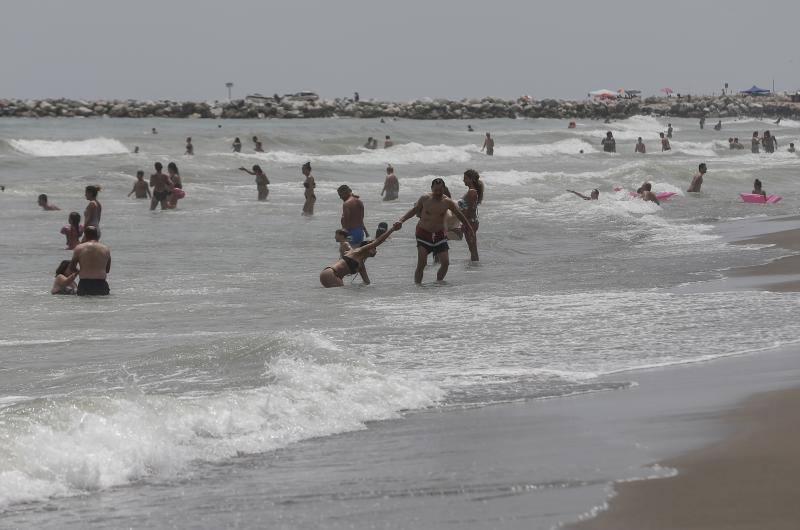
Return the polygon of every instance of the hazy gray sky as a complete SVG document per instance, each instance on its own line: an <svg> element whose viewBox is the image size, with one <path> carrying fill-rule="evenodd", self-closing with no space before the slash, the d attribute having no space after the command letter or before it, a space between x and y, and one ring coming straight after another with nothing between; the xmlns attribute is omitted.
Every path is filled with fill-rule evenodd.
<svg viewBox="0 0 800 530"><path fill-rule="evenodd" d="M640 88L648 95L668 86L679 92L706 93L719 90L726 80L737 91L755 83L770 88L774 76L777 90L800 89L800 54L797 50L797 23L800 7L797 1L611 0L596 2L569 0L542 2L519 0L452 1L272 0L3 0L0 16L0 44L2 51L0 97L31 97L225 99L225 81L235 82L234 97L251 92L282 93L313 89L326 98L351 95L357 89L363 97L403 100L426 96L456 98L488 95L583 98L592 89Z"/></svg>

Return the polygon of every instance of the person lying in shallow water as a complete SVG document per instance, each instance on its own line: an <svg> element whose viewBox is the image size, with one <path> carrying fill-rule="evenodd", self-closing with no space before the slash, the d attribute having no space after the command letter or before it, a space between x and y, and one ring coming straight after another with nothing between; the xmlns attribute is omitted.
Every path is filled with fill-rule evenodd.
<svg viewBox="0 0 800 530"><path fill-rule="evenodd" d="M395 223L393 227L388 230L375 240L370 242L366 242L360 247L345 252L341 258L332 265L324 269L320 275L320 282L323 287L338 287L343 286L343 279L345 276L360 273L365 284L370 284L370 280L363 267L364 262L367 258L376 256L377 248L399 227L400 223Z"/></svg>
<svg viewBox="0 0 800 530"><path fill-rule="evenodd" d="M574 194L579 197L585 200L598 200L599 196L599 191L598 189L594 189L591 191L589 196L584 195L578 192L569 189L565 191L567 191Z"/></svg>

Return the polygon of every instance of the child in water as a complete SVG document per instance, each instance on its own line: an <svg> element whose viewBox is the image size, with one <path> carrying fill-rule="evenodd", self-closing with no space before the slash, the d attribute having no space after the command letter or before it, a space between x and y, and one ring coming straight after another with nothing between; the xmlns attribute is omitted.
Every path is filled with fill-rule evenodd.
<svg viewBox="0 0 800 530"><path fill-rule="evenodd" d="M66 236L66 248L69 250L73 250L79 243L80 238L83 232L83 227L80 223L81 217L78 212L70 212L68 219L68 225L63 226L60 233Z"/></svg>

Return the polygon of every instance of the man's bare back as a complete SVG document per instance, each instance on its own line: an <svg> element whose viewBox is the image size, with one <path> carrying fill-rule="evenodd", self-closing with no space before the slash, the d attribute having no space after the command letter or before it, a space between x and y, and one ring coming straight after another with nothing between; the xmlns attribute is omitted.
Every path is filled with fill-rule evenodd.
<svg viewBox="0 0 800 530"><path fill-rule="evenodd" d="M111 257L110 254L110 249L106 246L96 241L88 241L78 245L74 250L72 261L73 270L75 270L75 265L78 265L80 279L106 279L107 275L110 270Z"/></svg>

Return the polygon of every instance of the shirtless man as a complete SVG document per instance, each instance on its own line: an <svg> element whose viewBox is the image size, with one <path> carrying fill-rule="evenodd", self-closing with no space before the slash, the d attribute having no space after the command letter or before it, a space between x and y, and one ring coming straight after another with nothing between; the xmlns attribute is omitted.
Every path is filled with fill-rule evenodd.
<svg viewBox="0 0 800 530"><path fill-rule="evenodd" d="M363 203L358 196L354 195L350 187L346 185L343 185L338 188L337 192L343 203L341 222L342 229L348 231L348 240L352 247L359 247L368 234L364 226L364 207Z"/></svg>
<svg viewBox="0 0 800 530"><path fill-rule="evenodd" d="M52 204L49 204L47 194L40 194L37 199L37 203L43 210L48 211L56 211L61 209L57 206Z"/></svg>
<svg viewBox="0 0 800 530"><path fill-rule="evenodd" d="M381 193L384 201L388 201L397 200L399 193L399 182L394 172L394 168L392 166L388 166L386 170L387 174L382 192Z"/></svg>
<svg viewBox="0 0 800 530"><path fill-rule="evenodd" d="M129 192L128 197L135 193L136 199L141 199L150 198L151 196L148 185L143 179L144 177L144 171L140 170L136 174L137 180L134 184L133 189Z"/></svg>
<svg viewBox="0 0 800 530"><path fill-rule="evenodd" d="M696 173L691 182L690 186L687 190L687 192L697 193L701 191L701 187L703 183L703 177L707 171L707 167L705 163L700 163L698 169L698 173Z"/></svg>
<svg viewBox="0 0 800 530"><path fill-rule="evenodd" d="M160 202L162 211L167 207L167 199L171 190L171 182L166 174L162 173L163 165L159 162L155 162L154 167L157 172L151 175L149 185L153 188L152 193L151 205L150 209L154 211L156 207Z"/></svg>
<svg viewBox="0 0 800 530"><path fill-rule="evenodd" d="M393 146L394 144L389 135L386 135L385 138L384 144L384 148L387 149Z"/></svg>
<svg viewBox="0 0 800 530"><path fill-rule="evenodd" d="M109 295L109 288L106 278L110 270L111 262L110 249L97 241L98 237L97 229L93 226L87 226L84 231L84 242L80 244L74 249L70 267L74 271L78 271L80 278L77 292L78 296L91 295Z"/></svg>
<svg viewBox="0 0 800 530"><path fill-rule="evenodd" d="M635 148L635 153L639 153L644 154L646 153L646 147L644 143L643 142L642 137L638 137L638 139Z"/></svg>
<svg viewBox="0 0 800 530"><path fill-rule="evenodd" d="M186 140L186 148L185 155L193 155L194 153L192 141L192 137L187 137Z"/></svg>
<svg viewBox="0 0 800 530"><path fill-rule="evenodd" d="M673 128L671 124L669 122L666 136L671 139L673 136Z"/></svg>
<svg viewBox="0 0 800 530"><path fill-rule="evenodd" d="M493 138L491 138L490 133L487 132L485 135L485 140L483 145L481 151L485 150L487 155L493 156L494 145L495 143Z"/></svg>
<svg viewBox="0 0 800 530"><path fill-rule="evenodd" d="M669 140L665 135L663 132L658 134L660 134L660 136L662 147L662 152L669 151L671 150L671 148Z"/></svg>
<svg viewBox="0 0 800 530"><path fill-rule="evenodd" d="M403 215L395 226L400 225L412 217L419 216L416 231L418 258L414 279L416 284L421 284L428 254L432 253L439 258L440 267L437 273L437 281L443 281L449 268L449 248L445 228L445 218L448 211L452 212L461 222L464 230L470 233L474 232L472 226L453 200L444 195L445 183L441 178L437 178L432 181L431 192L420 197L414 206L407 213Z"/></svg>

